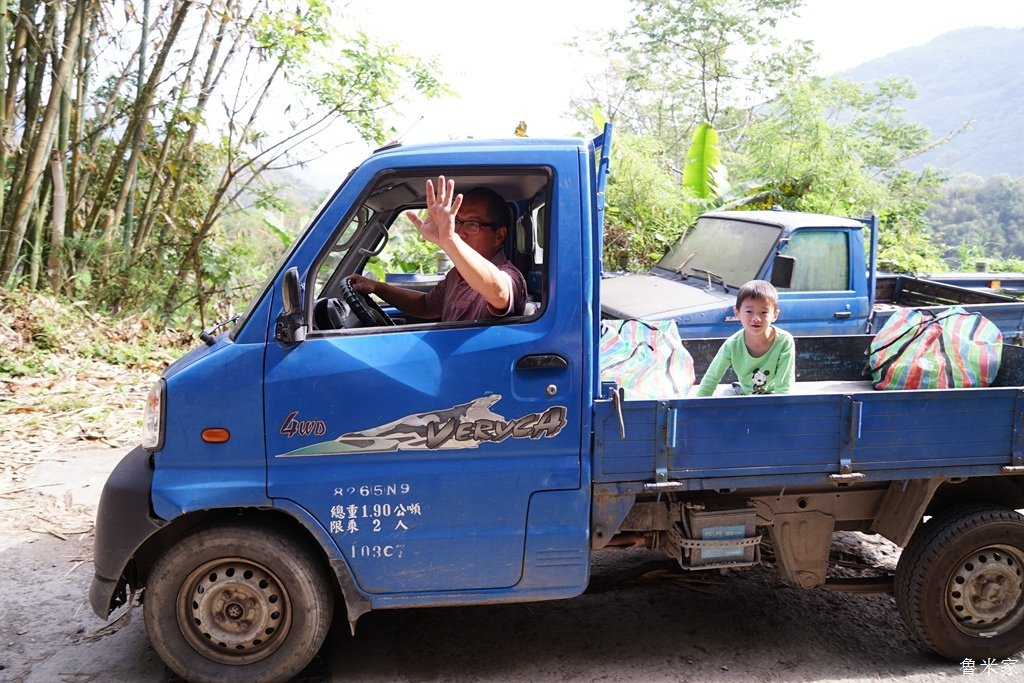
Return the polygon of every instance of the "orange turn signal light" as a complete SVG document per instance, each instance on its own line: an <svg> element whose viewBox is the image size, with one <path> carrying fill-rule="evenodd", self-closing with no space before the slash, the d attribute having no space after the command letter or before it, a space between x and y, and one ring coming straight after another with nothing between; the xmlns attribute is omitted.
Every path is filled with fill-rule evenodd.
<svg viewBox="0 0 1024 683"><path fill-rule="evenodd" d="M211 443L224 443L230 439L230 431L224 428L206 428L201 432L201 437L204 442Z"/></svg>

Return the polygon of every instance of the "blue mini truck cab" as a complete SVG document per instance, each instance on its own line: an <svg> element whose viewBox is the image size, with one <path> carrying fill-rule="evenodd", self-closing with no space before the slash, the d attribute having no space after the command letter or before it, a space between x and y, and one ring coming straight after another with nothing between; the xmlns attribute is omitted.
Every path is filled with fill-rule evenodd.
<svg viewBox="0 0 1024 683"><path fill-rule="evenodd" d="M875 532L907 547L895 577L876 576L873 588L895 591L902 615L918 641L947 657L1007 656L1024 648L1024 520L1012 510L1023 506L1024 348L1007 347L997 388L876 393L861 380L865 336L798 338L798 391L786 396L629 401L599 379L600 269L603 198L611 127L593 141L524 139L385 148L359 165L323 206L234 327L168 366L147 400L143 443L124 458L105 485L98 513L91 604L103 619L141 591L146 625L153 646L172 670L190 680L289 680L320 649L339 603L352 627L369 610L571 598L587 588L592 552L636 544L663 549L687 570L742 568L759 562L761 542L772 541L782 580L803 587L857 588L828 575L830 538L837 529ZM526 276L529 298L524 315L499 320L447 323L412 319L352 289L345 276L375 270L409 226L401 214L424 207L424 182L441 174L455 180L457 190L485 184L507 199L510 227L505 253ZM722 339L687 340L700 373Z"/></svg>

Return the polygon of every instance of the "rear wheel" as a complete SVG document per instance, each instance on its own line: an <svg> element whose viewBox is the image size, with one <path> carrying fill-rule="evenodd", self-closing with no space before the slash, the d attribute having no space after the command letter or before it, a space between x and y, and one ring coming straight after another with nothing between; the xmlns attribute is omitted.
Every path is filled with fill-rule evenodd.
<svg viewBox="0 0 1024 683"><path fill-rule="evenodd" d="M227 526L199 531L184 538L162 554L149 578L144 599L145 620L151 643L168 666L189 681L287 681L301 671L315 656L328 630L333 612L333 596L323 562L306 546L275 530L245 526Z"/></svg>
<svg viewBox="0 0 1024 683"><path fill-rule="evenodd" d="M895 588L897 605L904 621L917 640L941 655L954 660L1008 657L1024 649L1024 516L1010 509L977 506L952 509L935 517L916 532L902 554L897 566Z"/></svg>

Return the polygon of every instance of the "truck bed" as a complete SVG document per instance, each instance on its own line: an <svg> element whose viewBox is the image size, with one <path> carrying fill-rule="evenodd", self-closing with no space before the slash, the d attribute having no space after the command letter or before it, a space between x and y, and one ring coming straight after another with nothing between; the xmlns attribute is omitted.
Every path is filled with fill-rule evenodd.
<svg viewBox="0 0 1024 683"><path fill-rule="evenodd" d="M1013 297L989 291L984 291L906 275L878 275L876 282L876 302L911 307L946 306L957 304L1011 303L1020 301Z"/></svg>
<svg viewBox="0 0 1024 683"><path fill-rule="evenodd" d="M860 481L992 475L1011 465L1024 465L1024 437L1016 415L1024 413L1024 348L1005 344L1000 372L993 387L975 389L875 391L866 380L866 352L871 335L838 337L803 337L797 339L797 389L788 395L693 398L664 401L598 401L595 407L594 481L598 483L672 482L677 490L715 490L727 488L829 484L851 476ZM698 380L723 339L685 341L694 360Z"/></svg>

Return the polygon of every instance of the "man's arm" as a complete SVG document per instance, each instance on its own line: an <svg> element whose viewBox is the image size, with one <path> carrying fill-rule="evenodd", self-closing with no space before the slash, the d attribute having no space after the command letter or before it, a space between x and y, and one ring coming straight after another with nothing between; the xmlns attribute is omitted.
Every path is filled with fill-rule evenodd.
<svg viewBox="0 0 1024 683"><path fill-rule="evenodd" d="M509 310L512 300L512 286L510 276L502 271L489 260L467 245L456 232L447 240L438 244L444 251L458 272L470 287L481 295L494 310L503 313Z"/></svg>

